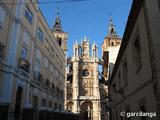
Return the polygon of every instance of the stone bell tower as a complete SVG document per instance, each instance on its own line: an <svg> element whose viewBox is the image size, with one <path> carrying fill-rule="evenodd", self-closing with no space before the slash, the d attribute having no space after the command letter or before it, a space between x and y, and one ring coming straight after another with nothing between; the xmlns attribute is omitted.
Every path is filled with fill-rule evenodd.
<svg viewBox="0 0 160 120"><path fill-rule="evenodd" d="M61 21L59 13L59 9L58 7L57 12L56 19L55 20L52 31L55 37L58 44L61 48L66 56L67 53L67 45L68 33L64 32L62 28Z"/></svg>
<svg viewBox="0 0 160 120"><path fill-rule="evenodd" d="M85 36L81 44L78 44L76 41L75 44L73 46L73 55L71 59L71 66L69 74L68 73L67 90L66 109L69 111L76 113L80 113L81 119L82 120L101 120L101 107L100 102L99 83L99 76L98 67L99 61L97 53L97 47L94 43L91 47L89 41Z"/></svg>

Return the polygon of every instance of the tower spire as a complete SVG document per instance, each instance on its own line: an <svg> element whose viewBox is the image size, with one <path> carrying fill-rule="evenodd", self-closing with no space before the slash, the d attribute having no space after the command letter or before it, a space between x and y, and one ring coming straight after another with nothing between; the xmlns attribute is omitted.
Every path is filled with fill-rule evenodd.
<svg viewBox="0 0 160 120"><path fill-rule="evenodd" d="M56 16L57 15L58 18L59 16L59 10L60 10L58 5Z"/></svg>
<svg viewBox="0 0 160 120"><path fill-rule="evenodd" d="M110 37L118 37L117 33L116 32L115 25L114 27L112 16L110 16L109 21L108 35Z"/></svg>
<svg viewBox="0 0 160 120"><path fill-rule="evenodd" d="M58 5L56 16L56 17L53 27L53 31L56 32L63 32L62 28L61 21L59 13L60 10Z"/></svg>

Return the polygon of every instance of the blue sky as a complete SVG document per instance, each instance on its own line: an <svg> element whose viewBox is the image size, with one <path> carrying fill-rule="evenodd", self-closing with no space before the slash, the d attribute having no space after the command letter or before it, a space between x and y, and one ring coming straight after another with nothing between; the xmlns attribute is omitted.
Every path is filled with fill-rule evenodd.
<svg viewBox="0 0 160 120"><path fill-rule="evenodd" d="M40 7L49 25L52 26L54 22L56 16L57 6L61 7L60 8L60 15L62 23L63 29L64 31L69 33L68 40L68 56L72 55L72 46L76 39L80 44L82 38L83 38L85 34L90 40L92 44L95 40L96 45L97 43L99 56L101 59L101 53L102 53L101 49L101 45L104 39L107 34L108 29L109 17L111 13L113 20L113 21L116 27L116 30L119 36L122 37L126 24L130 9L132 1L133 0L87 0L89 1L77 2L68 2L57 4L41 4ZM55 1L53 0L39 0L44 2L49 1Z"/></svg>

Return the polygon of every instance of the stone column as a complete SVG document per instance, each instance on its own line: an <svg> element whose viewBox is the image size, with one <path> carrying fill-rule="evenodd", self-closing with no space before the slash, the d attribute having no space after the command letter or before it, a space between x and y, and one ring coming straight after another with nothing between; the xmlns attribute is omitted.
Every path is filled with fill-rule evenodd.
<svg viewBox="0 0 160 120"><path fill-rule="evenodd" d="M72 85L73 93L72 92L74 104L73 107L73 112L77 112L78 110L78 101L79 89L79 85L78 87L79 83L79 65L77 59L76 61L76 57L75 60L73 62L73 81Z"/></svg>
<svg viewBox="0 0 160 120"><path fill-rule="evenodd" d="M99 78L98 67L98 63L95 58L94 69L94 92L96 100L96 101L93 102L93 120L101 120L101 113L100 108L101 110L100 100L99 85Z"/></svg>

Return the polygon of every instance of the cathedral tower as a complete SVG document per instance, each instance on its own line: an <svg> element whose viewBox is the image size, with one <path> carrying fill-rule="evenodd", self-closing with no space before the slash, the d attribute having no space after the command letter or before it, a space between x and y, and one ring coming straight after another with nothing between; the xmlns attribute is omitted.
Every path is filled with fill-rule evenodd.
<svg viewBox="0 0 160 120"><path fill-rule="evenodd" d="M103 83L108 83L110 75L112 74L112 71L114 67L119 50L121 43L121 39L117 34L116 29L113 23L112 17L110 17L108 29L108 33L105 38L102 45L102 57L103 61L102 70L102 78L103 84L100 85L101 90L100 88L101 104L101 108L102 120L109 120L109 116L108 111L110 110L106 108L108 107L104 107L107 106L107 102L106 97L105 99L101 99L105 97L104 96L108 96L108 85L107 85Z"/></svg>
<svg viewBox="0 0 160 120"><path fill-rule="evenodd" d="M85 36L81 44L78 44L76 41L75 44L73 46L73 55L71 59L71 65L70 72L68 75L67 90L66 109L69 111L76 113L80 113L81 119L82 120L101 120L101 106L100 102L99 83L99 74L98 69L99 59L97 53L97 47L94 43L91 47L89 41Z"/></svg>
<svg viewBox="0 0 160 120"><path fill-rule="evenodd" d="M58 8L56 17L53 27L52 31L56 39L58 44L64 52L65 56L67 53L67 43L68 33L64 32L62 28L61 21L59 13L59 8Z"/></svg>
<svg viewBox="0 0 160 120"><path fill-rule="evenodd" d="M118 53L121 43L121 39L118 35L116 31L116 29L113 23L112 17L110 17L108 29L108 33L103 42L102 47L102 58L104 62L103 67L103 71L104 79L107 80L109 76L109 73L110 75L114 66L114 64L116 60ZM110 71L107 70L111 69L110 70Z"/></svg>

